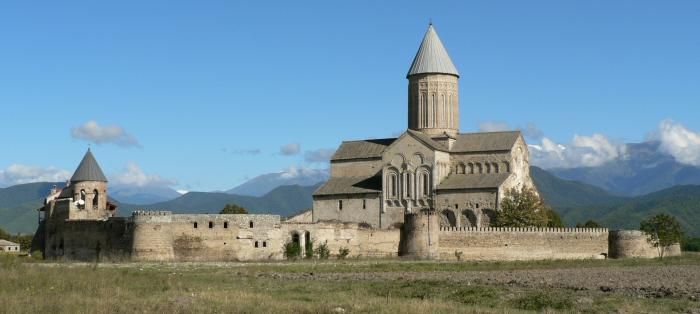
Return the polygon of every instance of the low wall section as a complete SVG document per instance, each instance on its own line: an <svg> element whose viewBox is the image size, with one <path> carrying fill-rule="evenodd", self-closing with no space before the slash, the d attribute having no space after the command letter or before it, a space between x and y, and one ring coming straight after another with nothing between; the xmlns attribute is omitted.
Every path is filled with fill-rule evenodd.
<svg viewBox="0 0 700 314"><path fill-rule="evenodd" d="M441 228L439 234L439 255L442 260L531 260L554 259L579 259L604 258L608 253L608 230L603 228L491 228Z"/></svg>

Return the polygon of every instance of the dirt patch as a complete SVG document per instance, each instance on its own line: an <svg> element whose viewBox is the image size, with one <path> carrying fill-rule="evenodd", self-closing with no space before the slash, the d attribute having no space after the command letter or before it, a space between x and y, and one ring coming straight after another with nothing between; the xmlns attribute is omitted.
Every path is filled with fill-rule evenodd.
<svg viewBox="0 0 700 314"><path fill-rule="evenodd" d="M369 272L347 273L279 273L275 272L257 273L257 277L268 277L278 279L297 279L343 281L348 280L431 280L448 281L466 284L510 285L531 288L549 288L570 289L575 291L586 290L595 290L611 293L621 293L629 296L649 298L686 298L697 301L700 297L700 265L686 265L684 266L661 266L627 267L553 269L515 270L503 271L486 271L406 272Z"/></svg>

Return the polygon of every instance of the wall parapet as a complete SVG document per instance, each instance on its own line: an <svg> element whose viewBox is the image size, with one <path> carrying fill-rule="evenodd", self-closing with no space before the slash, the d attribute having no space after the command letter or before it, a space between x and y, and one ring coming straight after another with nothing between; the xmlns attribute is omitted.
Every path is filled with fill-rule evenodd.
<svg viewBox="0 0 700 314"><path fill-rule="evenodd" d="M154 211L148 210L137 210L133 212L132 213L132 217L137 216L163 216L172 215L172 211L168 211L160 210L161 211L155 210Z"/></svg>
<svg viewBox="0 0 700 314"><path fill-rule="evenodd" d="M552 233L608 233L608 228L561 228L539 227L440 227L440 232L518 232L522 233L529 232Z"/></svg>

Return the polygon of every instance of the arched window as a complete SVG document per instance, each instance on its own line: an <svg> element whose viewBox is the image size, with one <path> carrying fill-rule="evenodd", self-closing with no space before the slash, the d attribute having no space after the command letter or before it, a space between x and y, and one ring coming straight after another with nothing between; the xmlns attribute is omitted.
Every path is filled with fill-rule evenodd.
<svg viewBox="0 0 700 314"><path fill-rule="evenodd" d="M486 167L486 173L491 173L491 164L487 162L485 165Z"/></svg>
<svg viewBox="0 0 700 314"><path fill-rule="evenodd" d="M83 188L80 192L80 199L82 204L79 204L79 208L84 208L85 206L86 197L86 193L84 189Z"/></svg>
<svg viewBox="0 0 700 314"><path fill-rule="evenodd" d="M388 187L389 197L391 198L395 198L399 195L397 195L398 191L398 178L396 173L395 172L391 172L388 176Z"/></svg>
<svg viewBox="0 0 700 314"><path fill-rule="evenodd" d="M504 171L506 172L510 172L510 166L508 162L506 161L507 162L503 162L504 166Z"/></svg>
<svg viewBox="0 0 700 314"><path fill-rule="evenodd" d="M465 174L465 165L463 163L459 163L457 166L457 174Z"/></svg>
<svg viewBox="0 0 700 314"><path fill-rule="evenodd" d="M366 209L366 201L364 198L362 201L362 209Z"/></svg>
<svg viewBox="0 0 700 314"><path fill-rule="evenodd" d="M93 209L97 209L98 207L99 198L99 194L98 190L95 189L93 192L94 193L93 202L92 200Z"/></svg>
<svg viewBox="0 0 700 314"><path fill-rule="evenodd" d="M254 226L254 224L252 220L250 221L249 222L249 228L253 228Z"/></svg>
<svg viewBox="0 0 700 314"><path fill-rule="evenodd" d="M481 163L477 163L475 164L476 170L475 168L476 173L481 174L483 173L483 169Z"/></svg>
<svg viewBox="0 0 700 314"><path fill-rule="evenodd" d="M263 247L266 247L266 241L263 241L262 244Z"/></svg>
<svg viewBox="0 0 700 314"><path fill-rule="evenodd" d="M468 163L468 173L470 174L474 174L474 164L472 163Z"/></svg>
<svg viewBox="0 0 700 314"><path fill-rule="evenodd" d="M499 173L499 167L498 163L493 163L493 167L494 173Z"/></svg>
<svg viewBox="0 0 700 314"><path fill-rule="evenodd" d="M430 194L430 185L429 174L426 172L425 171L422 175L423 193L424 196L429 196Z"/></svg>
<svg viewBox="0 0 700 314"><path fill-rule="evenodd" d="M406 195L407 197L411 197L413 195L412 191L413 183L412 185L413 179L413 175L412 173L408 173L407 175L406 186Z"/></svg>
<svg viewBox="0 0 700 314"><path fill-rule="evenodd" d="M343 202L342 200L338 200L338 209L341 210L343 209Z"/></svg>
<svg viewBox="0 0 700 314"><path fill-rule="evenodd" d="M228 223L226 220L224 223L224 228L227 229L228 227Z"/></svg>
<svg viewBox="0 0 700 314"><path fill-rule="evenodd" d="M195 222L194 221L193 226L195 229L198 228L198 224L199 223Z"/></svg>
<svg viewBox="0 0 700 314"><path fill-rule="evenodd" d="M258 248L259 246L259 242L257 241L256 240L254 244L255 248Z"/></svg>
<svg viewBox="0 0 700 314"><path fill-rule="evenodd" d="M214 222L210 221L208 225L210 229L214 227Z"/></svg>

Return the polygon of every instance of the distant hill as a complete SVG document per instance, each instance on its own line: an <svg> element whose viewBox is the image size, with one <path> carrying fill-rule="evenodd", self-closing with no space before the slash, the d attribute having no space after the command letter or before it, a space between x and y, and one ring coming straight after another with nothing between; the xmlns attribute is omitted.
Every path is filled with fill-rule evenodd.
<svg viewBox="0 0 700 314"><path fill-rule="evenodd" d="M10 233L32 233L36 229L38 218L38 214L36 210L43 205L43 200L54 185L61 186L66 184L61 182L42 182L40 183L34 183L22 184L0 189L0 227Z"/></svg>
<svg viewBox="0 0 700 314"><path fill-rule="evenodd" d="M225 192L231 194L255 196L263 196L279 186L291 185L308 186L316 185L327 180L329 176L328 169L323 169L291 168L283 172L264 174L251 179L240 185Z"/></svg>
<svg viewBox="0 0 700 314"><path fill-rule="evenodd" d="M700 236L700 186L692 185L678 186L637 197L624 197L614 195L604 189L576 181L561 179L540 168L532 167L531 172L534 181L545 201L559 213L566 224L570 226L592 219L610 228L637 228L641 220L660 212L669 213L677 217L687 232L693 236ZM168 201L145 205L135 205L112 200L119 203L119 216L129 216L134 209L168 210L178 213L216 213L228 203L234 203L247 208L252 213L269 213L289 216L312 206L312 194L321 183L310 186L288 185L277 187L260 197L221 193L191 192ZM19 232L32 233L36 229L37 219L36 209L40 207L44 198L54 183L31 183L0 189L0 227L13 233Z"/></svg>
<svg viewBox="0 0 700 314"><path fill-rule="evenodd" d="M318 187L321 183L310 186L289 185L276 187L271 191L260 197L238 195L216 192L190 192L175 199L170 201L147 205L140 206L136 205L120 204L119 215L126 216L130 215L133 210L140 209L167 210L177 213L202 213L217 214L227 203L233 203L245 207L252 213L263 213L276 214L284 216L288 216L297 212L302 209L309 208L312 206L312 194Z"/></svg>
<svg viewBox="0 0 700 314"><path fill-rule="evenodd" d="M627 144L627 157L608 162L596 167L586 167L566 169L547 169L547 171L561 178L582 182L600 187L614 194L626 196L638 196L680 185L700 185L700 168L678 163L674 157L659 151L659 142L652 141L635 144Z"/></svg>
<svg viewBox="0 0 700 314"><path fill-rule="evenodd" d="M120 202L132 204L150 204L172 200L183 195L168 187L154 186L144 186L110 185L109 195Z"/></svg>
<svg viewBox="0 0 700 314"><path fill-rule="evenodd" d="M608 204L614 204L628 200L625 197L615 196L603 189L589 184L583 183L577 181L561 179L538 167L530 166L531 176L541 195L550 206L557 208L564 208Z"/></svg>
<svg viewBox="0 0 700 314"><path fill-rule="evenodd" d="M639 227L640 221L656 214L663 213L670 214L677 218L686 232L692 237L700 237L700 185L686 185L684 186L677 186L612 204L573 208L567 208L557 209L566 223L571 224L577 221L582 222L588 219L592 219L610 228L622 228L635 229Z"/></svg>

